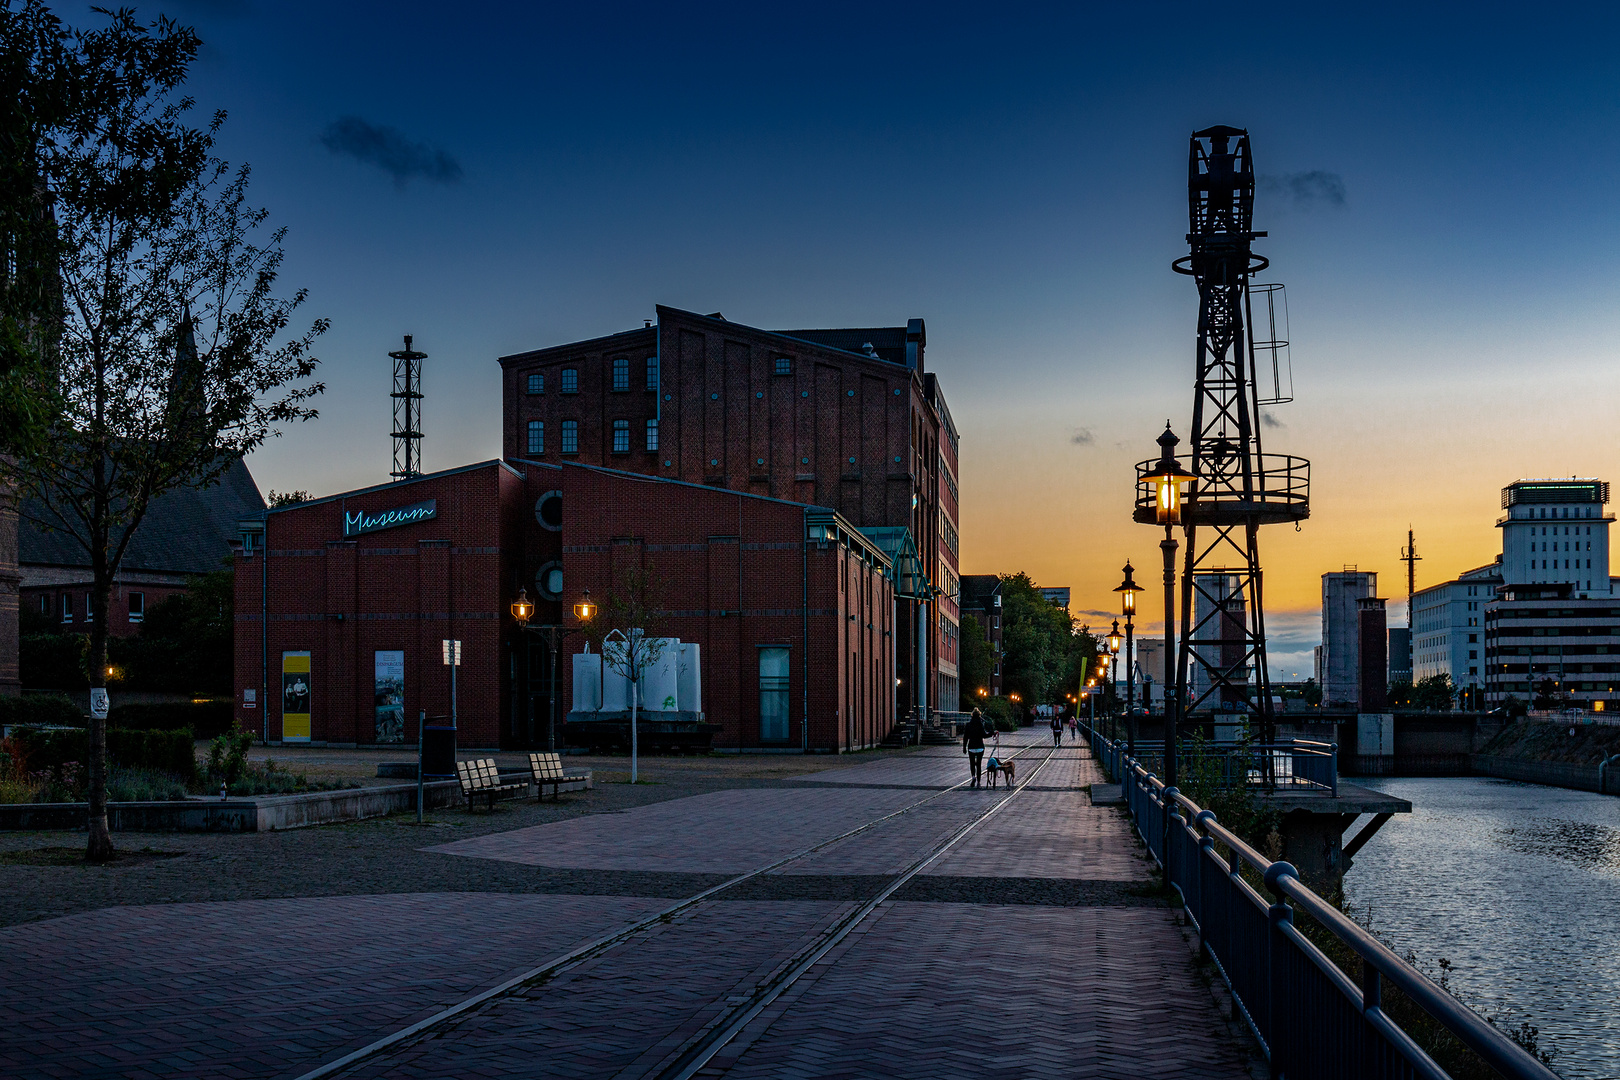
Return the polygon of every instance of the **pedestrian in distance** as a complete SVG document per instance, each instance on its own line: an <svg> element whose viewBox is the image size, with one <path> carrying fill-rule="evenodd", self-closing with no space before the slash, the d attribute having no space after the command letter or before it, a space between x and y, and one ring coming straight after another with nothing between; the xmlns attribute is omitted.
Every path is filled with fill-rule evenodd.
<svg viewBox="0 0 1620 1080"><path fill-rule="evenodd" d="M980 788L982 767L985 754L985 737L989 732L985 719L979 709L975 708L963 730L963 750L969 759L971 775L971 788Z"/></svg>
<svg viewBox="0 0 1620 1080"><path fill-rule="evenodd" d="M1050 725L1054 741L1054 747L1061 747L1062 741L1063 723L1060 713L1054 709L1053 711Z"/></svg>

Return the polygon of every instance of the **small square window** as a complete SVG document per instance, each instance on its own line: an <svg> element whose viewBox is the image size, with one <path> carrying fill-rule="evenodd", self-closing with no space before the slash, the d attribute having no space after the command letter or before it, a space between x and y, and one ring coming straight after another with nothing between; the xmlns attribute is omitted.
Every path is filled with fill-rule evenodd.
<svg viewBox="0 0 1620 1080"><path fill-rule="evenodd" d="M544 454L544 425L542 421L529 421L527 427L527 454L537 456Z"/></svg>
<svg viewBox="0 0 1620 1080"><path fill-rule="evenodd" d="M629 386L629 359L625 357L617 357L612 362L612 389L616 392L627 391Z"/></svg>
<svg viewBox="0 0 1620 1080"><path fill-rule="evenodd" d="M530 373L527 377L527 393L533 395L544 394L544 373Z"/></svg>
<svg viewBox="0 0 1620 1080"><path fill-rule="evenodd" d="M565 394L573 394L578 393L578 370L570 368L561 370L561 392Z"/></svg>
<svg viewBox="0 0 1620 1080"><path fill-rule="evenodd" d="M136 623L143 621L144 615L144 592L130 592L128 596L129 622Z"/></svg>
<svg viewBox="0 0 1620 1080"><path fill-rule="evenodd" d="M792 359L788 357L776 357L774 363L774 373L778 375L791 375L793 368Z"/></svg>
<svg viewBox="0 0 1620 1080"><path fill-rule="evenodd" d="M645 388L650 391L658 390L659 372L658 356L654 355L646 358L646 379Z"/></svg>
<svg viewBox="0 0 1620 1080"><path fill-rule="evenodd" d="M659 447L658 419L650 419L646 421L646 451L656 451Z"/></svg>
<svg viewBox="0 0 1620 1080"><path fill-rule="evenodd" d="M574 420L563 420L561 434L561 452L565 454L578 454L578 422Z"/></svg>
<svg viewBox="0 0 1620 1080"><path fill-rule="evenodd" d="M630 433L628 420L615 420L613 428L613 453L628 453L630 448Z"/></svg>

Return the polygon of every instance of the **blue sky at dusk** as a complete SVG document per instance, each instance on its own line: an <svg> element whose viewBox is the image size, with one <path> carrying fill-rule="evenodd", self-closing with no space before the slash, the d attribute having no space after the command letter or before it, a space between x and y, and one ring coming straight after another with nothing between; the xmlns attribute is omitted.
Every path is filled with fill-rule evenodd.
<svg viewBox="0 0 1620 1080"><path fill-rule="evenodd" d="M185 2L162 9L196 26L207 44L189 88L204 109L229 109L222 154L254 165L254 197L289 229L284 284L311 290L307 313L334 321L319 350L329 385L319 420L291 432L249 461L262 488L336 491L385 479L390 459L387 351L407 332L428 352L425 461L431 470L499 454L498 355L638 326L660 302L763 327L928 324L929 352L962 434L963 562L969 574L1024 569L1043 583L1073 586L1076 610L1110 608L1121 563L1156 564L1157 533L1129 522L1131 462L1148 456L1167 416L1184 432L1190 415L1197 291L1168 264L1185 251L1187 135L1213 123L1248 127L1263 184L1255 215L1273 280L1288 284L1296 402L1277 408L1266 449L1311 457L1316 508L1303 529L1264 533L1275 675L1308 674L1321 572L1350 564L1381 571L1385 596L1404 593L1398 554L1409 522L1418 532L1421 586L1489 560L1499 550L1497 489L1520 476L1619 475L1614 442L1617 243L1617 17L1612 8L1366 7L823 5L460 5Z"/></svg>

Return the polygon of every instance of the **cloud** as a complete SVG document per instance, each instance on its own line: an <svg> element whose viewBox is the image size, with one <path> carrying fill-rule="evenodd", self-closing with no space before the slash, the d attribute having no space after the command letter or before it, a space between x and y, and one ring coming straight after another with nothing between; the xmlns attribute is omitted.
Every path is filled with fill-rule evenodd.
<svg viewBox="0 0 1620 1080"><path fill-rule="evenodd" d="M1319 170L1259 177L1259 188L1266 193L1290 195L1296 207L1309 208L1322 205L1335 209L1344 209L1347 204L1347 193L1344 181L1340 174Z"/></svg>
<svg viewBox="0 0 1620 1080"><path fill-rule="evenodd" d="M1286 427L1284 423L1276 418L1275 414L1262 410L1260 413L1260 418L1263 426L1267 428L1282 429Z"/></svg>
<svg viewBox="0 0 1620 1080"><path fill-rule="evenodd" d="M329 125L320 137L320 142L334 153L348 155L364 163L375 165L391 175L397 188L403 189L408 181L414 177L442 184L454 184L463 178L463 169L459 162L444 150L422 142L413 142L398 129L372 124L359 117L345 116Z"/></svg>
<svg viewBox="0 0 1620 1080"><path fill-rule="evenodd" d="M1070 441L1072 445L1089 446L1094 445L1096 440L1093 431L1089 428L1080 428L1075 431L1071 437Z"/></svg>

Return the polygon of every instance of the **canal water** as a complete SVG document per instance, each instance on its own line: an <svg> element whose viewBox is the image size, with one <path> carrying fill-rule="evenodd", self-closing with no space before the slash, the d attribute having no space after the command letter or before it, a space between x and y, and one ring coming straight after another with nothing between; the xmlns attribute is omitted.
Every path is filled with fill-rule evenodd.
<svg viewBox="0 0 1620 1080"><path fill-rule="evenodd" d="M1620 798L1488 778L1371 778L1357 782L1411 801L1414 813L1393 817L1357 856L1345 881L1347 901L1397 953L1415 952L1420 966L1434 978L1441 958L1451 962L1451 987L1478 1011L1514 1028L1523 1020L1541 1029L1542 1044L1558 1050L1553 1069L1570 1079L1620 1078Z"/></svg>

